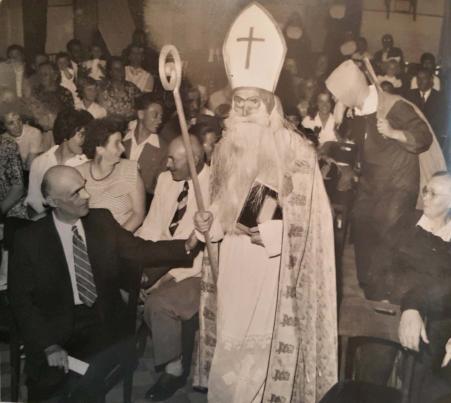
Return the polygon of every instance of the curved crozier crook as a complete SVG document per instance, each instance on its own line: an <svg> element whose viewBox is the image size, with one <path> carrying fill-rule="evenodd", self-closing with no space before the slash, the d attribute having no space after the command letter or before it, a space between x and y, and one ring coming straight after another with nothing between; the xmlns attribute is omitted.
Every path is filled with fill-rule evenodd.
<svg viewBox="0 0 451 403"><path fill-rule="evenodd" d="M159 61L159 73L162 84L165 90L172 91L179 90L180 88L182 77L182 66L181 59L179 53L177 49L174 45L164 45L160 52ZM170 55L174 60L169 62L167 60Z"/></svg>

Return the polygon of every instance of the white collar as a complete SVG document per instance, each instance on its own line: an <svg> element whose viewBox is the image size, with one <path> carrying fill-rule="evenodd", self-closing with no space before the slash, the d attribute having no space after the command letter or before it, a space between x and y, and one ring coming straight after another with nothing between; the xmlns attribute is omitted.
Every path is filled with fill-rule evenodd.
<svg viewBox="0 0 451 403"><path fill-rule="evenodd" d="M437 230L432 230L433 226L431 220L423 214L419 221L417 222L417 226L421 226L420 227L436 236L440 237L442 239L446 242L450 242L451 240L451 220L448 221L446 225Z"/></svg>
<svg viewBox="0 0 451 403"><path fill-rule="evenodd" d="M430 88L430 89L424 92L420 90L419 89L420 95L421 95L425 98L427 99L431 93L432 88Z"/></svg>
<svg viewBox="0 0 451 403"><path fill-rule="evenodd" d="M59 220L54 211L52 211L52 214L55 225L57 228L57 229L65 231L71 231L74 225L80 230L81 223L81 219L78 219L74 224L70 224L66 222Z"/></svg>
<svg viewBox="0 0 451 403"><path fill-rule="evenodd" d="M363 116L372 114L376 112L377 111L378 101L378 95L376 87L374 85L370 85L369 88L369 93L367 97L365 99L362 108L355 108L355 114L358 116Z"/></svg>

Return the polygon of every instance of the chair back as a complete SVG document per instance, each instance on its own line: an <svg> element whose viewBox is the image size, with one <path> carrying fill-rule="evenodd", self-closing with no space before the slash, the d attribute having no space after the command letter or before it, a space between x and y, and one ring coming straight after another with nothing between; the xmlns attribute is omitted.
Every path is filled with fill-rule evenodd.
<svg viewBox="0 0 451 403"><path fill-rule="evenodd" d="M339 313L339 317L338 334L340 338L340 348L341 352L340 361L340 380L342 384L345 380L348 354L348 344L350 338L369 338L394 343L400 345L398 334L398 329L401 313L400 306L388 303L367 300L362 297L344 297L341 303ZM405 352L406 356L406 363L404 367L404 374L401 393L402 397L401 403L408 403L410 393L414 362L414 355L410 352Z"/></svg>
<svg viewBox="0 0 451 403"><path fill-rule="evenodd" d="M387 303L372 301L359 297L353 297L347 298L345 297L340 305L339 318L339 327L338 332L339 336L354 337L364 337L375 338L399 344L398 331L398 327L401 313L398 305Z"/></svg>

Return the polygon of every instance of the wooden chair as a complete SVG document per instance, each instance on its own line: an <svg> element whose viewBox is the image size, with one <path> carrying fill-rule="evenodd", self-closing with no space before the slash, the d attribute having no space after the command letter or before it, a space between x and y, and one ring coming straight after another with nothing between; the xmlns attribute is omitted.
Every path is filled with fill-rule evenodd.
<svg viewBox="0 0 451 403"><path fill-rule="evenodd" d="M373 390L386 396L394 402L408 403L414 363L414 355L410 352L404 352L404 357L406 361L404 368L405 371L402 383L402 388L401 392L397 391L392 388L366 384L362 386L362 383L353 380L346 381L349 340L353 338L366 338L378 341L389 342L399 346L398 329L400 317L400 307L392 304L372 301L367 300L362 297L345 297L340 305L338 333L340 338L340 366L339 370L340 378L340 384L336 388L336 392L343 394L348 393L351 395L362 393L363 390ZM389 400L384 400L384 403L393 403ZM366 403L366 400L361 400L362 403ZM372 401L370 397L368 402Z"/></svg>

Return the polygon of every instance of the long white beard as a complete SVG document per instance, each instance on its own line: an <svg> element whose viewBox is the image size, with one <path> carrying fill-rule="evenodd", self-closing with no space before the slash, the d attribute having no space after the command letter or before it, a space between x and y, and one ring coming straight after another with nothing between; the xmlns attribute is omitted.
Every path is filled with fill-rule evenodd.
<svg viewBox="0 0 451 403"><path fill-rule="evenodd" d="M269 118L267 113L257 113L249 117L243 117L232 114L226 122L226 131L223 138L216 148L212 160L212 208L226 233L234 233L236 221L247 196L255 179L259 178L267 184L277 189L279 178L279 170L273 134L269 124Z"/></svg>

